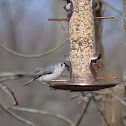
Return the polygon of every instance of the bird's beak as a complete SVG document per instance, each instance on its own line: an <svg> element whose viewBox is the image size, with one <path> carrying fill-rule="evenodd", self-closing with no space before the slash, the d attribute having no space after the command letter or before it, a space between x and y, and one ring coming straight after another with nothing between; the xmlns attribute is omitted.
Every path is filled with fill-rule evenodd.
<svg viewBox="0 0 126 126"><path fill-rule="evenodd" d="M71 67L69 64L68 66L65 62L65 67L66 67L69 72L71 68Z"/></svg>
<svg viewBox="0 0 126 126"><path fill-rule="evenodd" d="M66 8L66 4L63 8L65 9Z"/></svg>

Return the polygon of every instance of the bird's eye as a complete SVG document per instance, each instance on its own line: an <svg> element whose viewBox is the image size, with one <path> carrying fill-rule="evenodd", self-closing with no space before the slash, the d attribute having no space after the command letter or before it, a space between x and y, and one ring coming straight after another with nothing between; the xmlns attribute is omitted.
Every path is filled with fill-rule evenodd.
<svg viewBox="0 0 126 126"><path fill-rule="evenodd" d="M63 66L63 64L60 65Z"/></svg>

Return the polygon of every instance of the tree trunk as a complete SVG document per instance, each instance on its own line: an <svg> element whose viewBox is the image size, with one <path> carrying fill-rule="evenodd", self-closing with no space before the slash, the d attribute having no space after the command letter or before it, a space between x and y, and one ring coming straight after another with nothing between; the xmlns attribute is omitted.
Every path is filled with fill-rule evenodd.
<svg viewBox="0 0 126 126"><path fill-rule="evenodd" d="M106 118L110 126L121 126L123 125L122 118L122 114L121 110L122 105L118 102L99 102L100 107L102 111L103 111ZM100 65L100 70L98 72L98 76L111 76L111 75L107 69L107 68L104 63L104 54L103 48L101 42L102 44L102 34L103 20L95 20L95 29L96 33L95 31L96 45L96 51L97 53L101 53L103 58L103 60L100 61L101 67ZM101 5L103 4L101 2L97 2L98 4L98 6L95 12L95 15L96 17L103 16L105 9L104 11L105 7ZM106 122L104 120L102 116L100 116L100 126L106 126ZM111 91L115 91L120 89L123 87L121 86L117 86L113 88L111 88ZM113 98L115 99L115 97L113 97L110 93L109 95L105 95L104 98L108 99ZM115 94L118 95L116 96L123 97L124 92L123 91ZM109 81L107 81L111 83L116 81L113 80ZM106 83L106 81L104 80L100 83ZM105 91L103 90L102 90L103 92Z"/></svg>

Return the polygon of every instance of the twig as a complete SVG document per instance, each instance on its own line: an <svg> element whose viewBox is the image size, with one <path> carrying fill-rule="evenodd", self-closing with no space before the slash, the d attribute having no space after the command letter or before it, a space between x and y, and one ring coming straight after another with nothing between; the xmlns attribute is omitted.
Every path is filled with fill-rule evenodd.
<svg viewBox="0 0 126 126"><path fill-rule="evenodd" d="M20 77L8 77L6 78L0 79L0 83L4 82L5 81L18 79Z"/></svg>
<svg viewBox="0 0 126 126"><path fill-rule="evenodd" d="M63 25L61 21L59 21L60 24L63 30L67 33L68 33L68 29L67 31L66 29Z"/></svg>
<svg viewBox="0 0 126 126"><path fill-rule="evenodd" d="M14 94L13 91L12 91L6 86L2 86L4 85L0 84L1 89L3 89L8 95L12 100L14 105L18 105L18 103Z"/></svg>
<svg viewBox="0 0 126 126"><path fill-rule="evenodd" d="M114 93L120 92L124 90L124 88L114 91L110 91L110 89L108 92L108 90L105 92L97 91L93 91L94 96L95 94L106 95ZM73 99L80 97L84 95L89 98L93 96L88 96L88 93L90 92L83 92L83 93L75 95L74 95L70 98ZM114 101L113 100L115 101L115 99L103 99L103 101L108 101L106 100L110 101ZM98 100L101 100L102 102L102 97L101 99L97 98L99 99L95 98ZM123 99L123 98L122 97L122 99ZM116 101L117 101L117 100L116 99Z"/></svg>
<svg viewBox="0 0 126 126"><path fill-rule="evenodd" d="M20 77L6 77L1 79L0 78L0 83L10 80L16 80L22 78Z"/></svg>
<svg viewBox="0 0 126 126"><path fill-rule="evenodd" d="M0 83L5 82L3 81L14 80L19 79L24 77L25 78L33 77L36 75L34 74L28 74L24 72L3 72L5 73L0 73L0 78L3 78L1 79L0 79Z"/></svg>
<svg viewBox="0 0 126 126"><path fill-rule="evenodd" d="M121 14L122 16L123 14L123 13L115 8L113 6L106 2L102 0L97 0L100 2L106 5L112 9L113 10Z"/></svg>
<svg viewBox="0 0 126 126"><path fill-rule="evenodd" d="M17 56L23 57L26 58L36 58L44 56L49 54L59 49L66 43L67 43L68 39L67 38L64 42L52 49L45 52L41 54L31 55L27 55L20 53L16 52L5 46L1 40L0 41L0 46L5 50L8 52L9 52Z"/></svg>
<svg viewBox="0 0 126 126"><path fill-rule="evenodd" d="M81 114L80 115L79 120L78 118L77 122L75 126L79 126L79 125L81 122L85 114L91 100L92 99L89 99L86 105L85 107L84 105L84 108Z"/></svg>
<svg viewBox="0 0 126 126"><path fill-rule="evenodd" d="M116 95L114 94L112 94L120 103L126 106L126 102L124 101Z"/></svg>
<svg viewBox="0 0 126 126"><path fill-rule="evenodd" d="M28 120L25 119L20 116L9 110L7 110L9 109L0 103L0 108L1 108L9 114L14 117L20 121L21 121L29 125L34 126L38 126Z"/></svg>
<svg viewBox="0 0 126 126"><path fill-rule="evenodd" d="M96 98L97 101L108 102L118 102L120 100L116 98L114 99L115 98L110 99L106 98ZM126 97L122 97L124 98L119 98L122 100L126 100Z"/></svg>
<svg viewBox="0 0 126 126"><path fill-rule="evenodd" d="M95 97L96 101L109 102L118 102L119 100L120 99L114 98L103 98ZM75 95L71 97L71 101L72 100L76 98L80 98L79 97L82 99L80 100L85 102L86 101L87 103L87 99L91 98L93 96L82 96L82 94L77 94L79 95ZM126 97L121 97L123 98L119 98L124 101L125 99L126 101ZM107 95L103 93L102 95ZM109 94L109 93L108 92L108 94ZM82 98L83 97L85 98Z"/></svg>
<svg viewBox="0 0 126 126"><path fill-rule="evenodd" d="M97 94L106 95L111 94L119 92L124 91L124 88L114 91L107 90L106 92L96 91L93 92Z"/></svg>
<svg viewBox="0 0 126 126"><path fill-rule="evenodd" d="M105 122L106 122L107 126L110 126L104 114L100 108L95 98L93 93L91 93L92 95L92 97L96 105L98 111L102 116L103 117Z"/></svg>
<svg viewBox="0 0 126 126"><path fill-rule="evenodd" d="M66 122L71 126L75 126L73 122L69 119L59 114L53 114L45 111L34 109L25 108L21 107L7 107L10 109L20 111L28 112L37 114L41 114L52 117L60 119Z"/></svg>
<svg viewBox="0 0 126 126"><path fill-rule="evenodd" d="M0 78L8 79L12 79L26 77L26 78L30 77L34 77L35 75L35 73L31 73L19 72L2 72L4 73L0 73ZM3 81L4 81L4 80L3 79Z"/></svg>

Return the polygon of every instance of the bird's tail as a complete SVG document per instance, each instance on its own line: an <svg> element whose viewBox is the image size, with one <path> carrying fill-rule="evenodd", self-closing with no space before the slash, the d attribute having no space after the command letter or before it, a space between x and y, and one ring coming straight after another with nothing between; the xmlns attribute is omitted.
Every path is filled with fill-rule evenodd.
<svg viewBox="0 0 126 126"><path fill-rule="evenodd" d="M29 81L24 84L24 86L25 86L33 82L35 79L33 79Z"/></svg>

